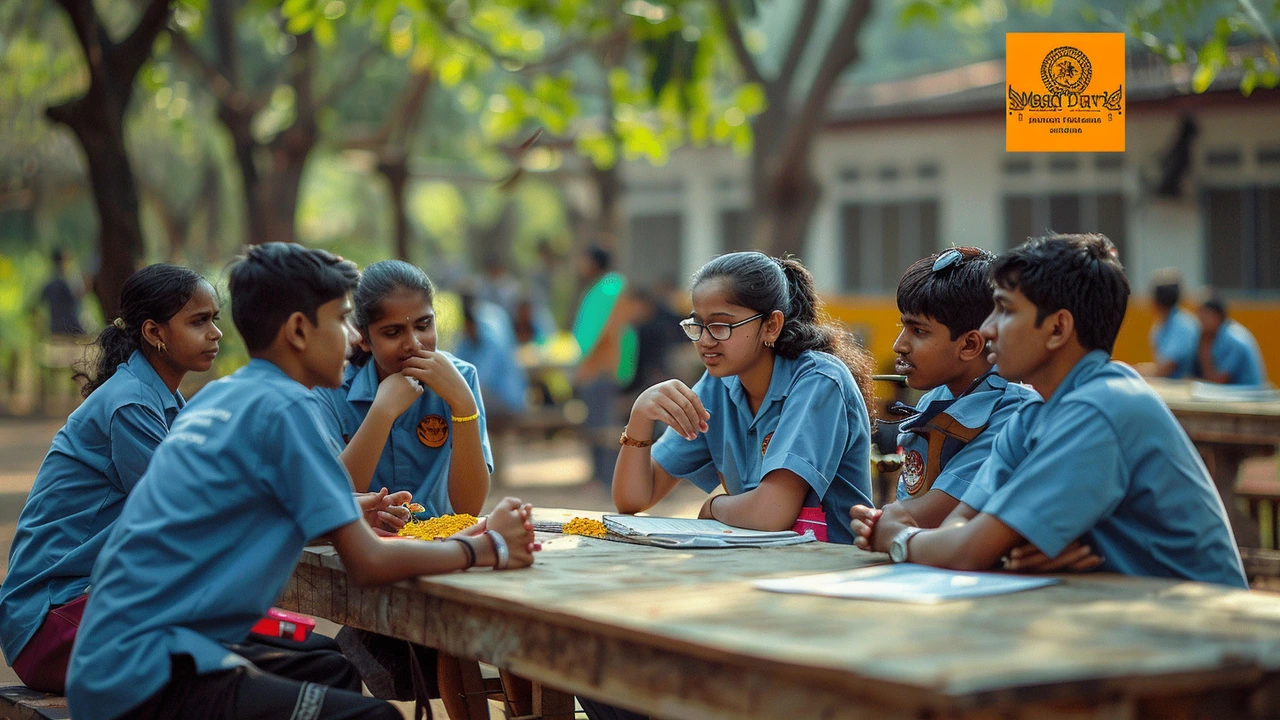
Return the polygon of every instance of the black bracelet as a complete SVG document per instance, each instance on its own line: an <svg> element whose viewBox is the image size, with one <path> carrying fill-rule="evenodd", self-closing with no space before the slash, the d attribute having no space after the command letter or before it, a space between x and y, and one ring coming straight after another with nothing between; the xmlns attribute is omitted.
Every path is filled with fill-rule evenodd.
<svg viewBox="0 0 1280 720"><path fill-rule="evenodd" d="M475 549L463 538L452 537L448 540L453 540L459 542L465 549L467 556L467 563L463 570L469 569L475 566L477 562L477 555Z"/></svg>
<svg viewBox="0 0 1280 720"><path fill-rule="evenodd" d="M724 496L724 494L713 495L708 504L708 514L711 519L716 520L716 517L714 515L714 501L720 497Z"/></svg>

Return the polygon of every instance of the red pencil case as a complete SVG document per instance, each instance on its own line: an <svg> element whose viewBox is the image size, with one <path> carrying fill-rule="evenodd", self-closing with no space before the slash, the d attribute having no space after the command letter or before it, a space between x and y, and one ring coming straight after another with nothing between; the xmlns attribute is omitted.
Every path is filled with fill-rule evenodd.
<svg viewBox="0 0 1280 720"><path fill-rule="evenodd" d="M817 540L823 542L828 542L828 529L825 511L822 507L804 507L801 511L791 530L801 534L808 530L812 530Z"/></svg>
<svg viewBox="0 0 1280 720"><path fill-rule="evenodd" d="M300 642L306 639L309 634L315 627L315 620L308 616L272 607L268 611L265 617L259 620L251 629L251 633L270 637L287 638Z"/></svg>

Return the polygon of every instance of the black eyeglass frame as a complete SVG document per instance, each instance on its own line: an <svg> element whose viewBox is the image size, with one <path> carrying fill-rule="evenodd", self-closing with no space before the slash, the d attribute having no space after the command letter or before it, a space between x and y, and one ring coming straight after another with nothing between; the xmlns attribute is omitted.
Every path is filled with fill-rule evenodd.
<svg viewBox="0 0 1280 720"><path fill-rule="evenodd" d="M689 339L694 342L700 341L704 330L710 333L712 338L719 342L728 341L732 334L732 329L759 319L766 317L766 313L759 313L753 316L734 323L700 323L691 318L684 319L678 324ZM725 337L718 337L716 333L712 328L725 328ZM694 334L696 327L696 337Z"/></svg>

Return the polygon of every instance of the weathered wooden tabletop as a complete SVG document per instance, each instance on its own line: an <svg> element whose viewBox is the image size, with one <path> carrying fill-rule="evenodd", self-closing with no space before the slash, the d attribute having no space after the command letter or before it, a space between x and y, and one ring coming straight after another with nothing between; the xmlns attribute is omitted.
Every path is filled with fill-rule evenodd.
<svg viewBox="0 0 1280 720"><path fill-rule="evenodd" d="M349 584L332 549L308 549L281 601L282 606L493 663L542 683L670 718L1056 717L1162 717L1189 712L1190 716L1259 717L1280 714L1280 595L1232 590L1211 585L1096 575L1073 577L1055 587L986 599L925 606L768 593L750 588L753 579L853 568L885 561L886 557L838 545L816 544L768 549L674 551L571 536L539 534L545 546L533 568L504 572L476 570L364 590ZM541 511L540 520L562 511Z"/></svg>
<svg viewBox="0 0 1280 720"><path fill-rule="evenodd" d="M1226 401L1193 399L1190 382L1149 379L1149 383L1178 419L1193 441L1212 441L1225 443L1275 445L1280 444L1280 401Z"/></svg>

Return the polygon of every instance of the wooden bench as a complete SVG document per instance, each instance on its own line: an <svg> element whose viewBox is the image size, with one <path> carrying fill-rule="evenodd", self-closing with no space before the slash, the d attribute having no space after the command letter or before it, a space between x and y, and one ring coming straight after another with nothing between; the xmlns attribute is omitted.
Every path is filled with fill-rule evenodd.
<svg viewBox="0 0 1280 720"><path fill-rule="evenodd" d="M0 720L69 720L70 716L65 697L38 692L21 685L0 688Z"/></svg>

